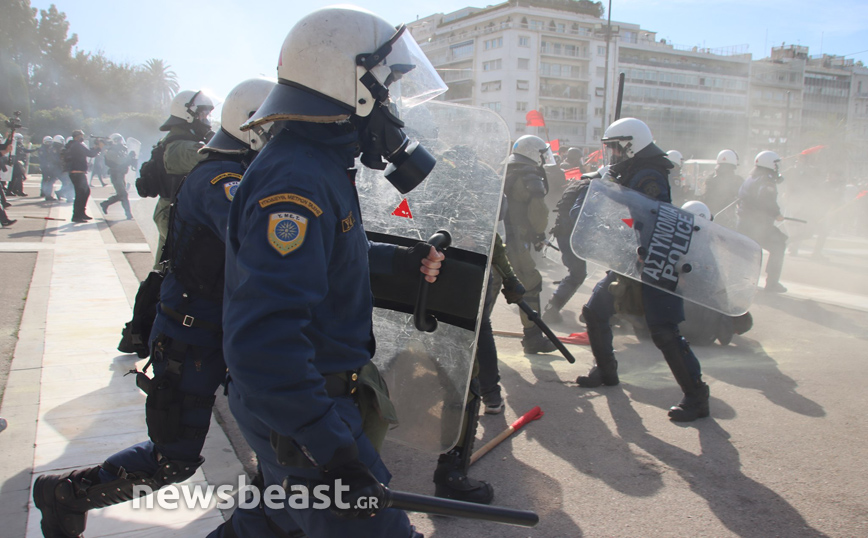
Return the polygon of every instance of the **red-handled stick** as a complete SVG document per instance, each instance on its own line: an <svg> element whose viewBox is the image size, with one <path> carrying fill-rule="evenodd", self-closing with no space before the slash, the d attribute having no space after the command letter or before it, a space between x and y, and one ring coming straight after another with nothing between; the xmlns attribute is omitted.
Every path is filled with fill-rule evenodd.
<svg viewBox="0 0 868 538"><path fill-rule="evenodd" d="M67 219L57 218L47 217L27 216L26 215L22 218L34 219L47 220L53 220L62 221Z"/></svg>
<svg viewBox="0 0 868 538"><path fill-rule="evenodd" d="M471 455L470 466L506 439L516 431L520 429L529 422L540 419L544 414L540 407L536 406L514 422L506 429Z"/></svg>

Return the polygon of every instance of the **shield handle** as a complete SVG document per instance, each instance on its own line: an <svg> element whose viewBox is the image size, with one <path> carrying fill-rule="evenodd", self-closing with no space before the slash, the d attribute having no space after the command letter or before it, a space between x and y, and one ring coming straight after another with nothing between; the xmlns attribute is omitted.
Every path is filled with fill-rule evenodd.
<svg viewBox="0 0 868 538"><path fill-rule="evenodd" d="M424 275L420 275L420 282L414 312L414 323L417 330L428 332L432 332L436 330L437 326L437 321L435 317L427 313L427 301L429 286L430 283L425 279ZM429 238L427 243L439 251L443 251L450 246L452 239L451 234L445 230L439 230Z"/></svg>

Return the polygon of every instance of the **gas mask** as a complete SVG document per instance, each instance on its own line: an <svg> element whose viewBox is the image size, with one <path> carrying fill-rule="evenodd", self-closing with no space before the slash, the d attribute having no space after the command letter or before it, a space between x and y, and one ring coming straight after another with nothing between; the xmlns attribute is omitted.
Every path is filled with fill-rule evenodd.
<svg viewBox="0 0 868 538"><path fill-rule="evenodd" d="M447 90L445 85L403 24L396 31L391 38L374 52L367 54L359 54L356 58L357 69L361 75L357 81L370 93L373 103L370 113L352 116L351 120L358 130L362 164L369 168L385 171L384 176L400 193L405 194L420 184L434 168L436 160L418 141L411 141L403 130L405 123L400 119L396 102L409 109Z"/></svg>
<svg viewBox="0 0 868 538"><path fill-rule="evenodd" d="M361 155L360 159L363 165L371 169L384 170L386 179L402 194L406 194L420 184L434 168L436 160L418 141L411 141L403 131L404 124L398 116L394 106L383 102L378 102L366 118L352 117L359 132Z"/></svg>

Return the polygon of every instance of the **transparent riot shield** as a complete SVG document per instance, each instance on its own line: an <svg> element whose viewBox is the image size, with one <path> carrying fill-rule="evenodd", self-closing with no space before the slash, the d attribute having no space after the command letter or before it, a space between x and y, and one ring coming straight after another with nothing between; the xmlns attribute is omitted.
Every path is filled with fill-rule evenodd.
<svg viewBox="0 0 868 538"><path fill-rule="evenodd" d="M141 161L141 153L142 143L137 139L129 136L126 140L126 145L130 155L135 154L135 158L131 163L131 165L125 177L125 181L133 184L138 176L138 165Z"/></svg>
<svg viewBox="0 0 868 538"><path fill-rule="evenodd" d="M622 275L663 290L729 316L737 316L746 312L756 293L762 262L762 250L756 242L734 231L675 207L608 181L593 180L571 237L571 247L578 257L600 264Z"/></svg>
<svg viewBox="0 0 868 538"><path fill-rule="evenodd" d="M415 289L399 290L393 280L372 278L375 297L374 329L377 345L374 360L388 384L399 422L389 433L390 438L432 453L448 451L458 441L476 348L476 341L502 193L504 173L502 165L510 151L510 135L505 121L491 110L438 102L428 102L401 112L409 138L417 140L435 156L436 164L430 175L411 192L401 195L385 178L381 172L358 166L357 184L365 229L373 241L410 246L427 239L441 229L451 234L451 246L444 252L447 258L438 281L430 286L428 293L429 311L438 321L436 330L427 333L416 328L412 311Z"/></svg>

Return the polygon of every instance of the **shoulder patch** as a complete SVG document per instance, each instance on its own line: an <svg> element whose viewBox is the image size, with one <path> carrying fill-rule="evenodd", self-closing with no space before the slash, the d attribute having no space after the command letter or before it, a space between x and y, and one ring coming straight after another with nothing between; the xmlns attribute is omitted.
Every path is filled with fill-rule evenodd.
<svg viewBox="0 0 868 538"><path fill-rule="evenodd" d="M353 227L355 223L355 219L354 219L352 211L350 211L347 217L342 220L342 229L343 233L349 232Z"/></svg>
<svg viewBox="0 0 868 538"><path fill-rule="evenodd" d="M236 183L242 179L242 175L237 173L228 172L218 175L209 182L213 185L215 185L219 182L225 179L230 178L237 180Z"/></svg>
<svg viewBox="0 0 868 538"><path fill-rule="evenodd" d="M656 182L652 181L647 181L643 188L643 193L655 199L659 195L661 191L659 186Z"/></svg>
<svg viewBox="0 0 868 538"><path fill-rule="evenodd" d="M287 202L299 205L309 210L318 218L323 212L314 202L304 197L290 193L281 193L264 198L259 200L259 204L263 209L278 203Z"/></svg>
<svg viewBox="0 0 868 538"><path fill-rule="evenodd" d="M229 181L223 184L224 193L228 201L232 201L239 185L241 181L237 180Z"/></svg>
<svg viewBox="0 0 868 538"><path fill-rule="evenodd" d="M303 244L305 237L308 219L298 214L287 212L279 212L270 214L269 224L267 232L267 236L269 243L282 257L297 249Z"/></svg>

